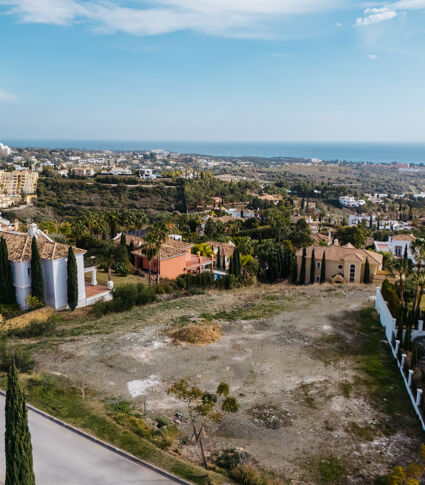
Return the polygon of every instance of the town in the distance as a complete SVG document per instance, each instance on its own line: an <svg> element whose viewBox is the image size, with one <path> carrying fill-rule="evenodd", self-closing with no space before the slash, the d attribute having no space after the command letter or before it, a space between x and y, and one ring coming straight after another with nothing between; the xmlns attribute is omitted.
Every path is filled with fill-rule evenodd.
<svg viewBox="0 0 425 485"><path fill-rule="evenodd" d="M425 470L425 327L425 164L416 163L380 163L288 157L220 156L175 153L160 149L129 151L20 147L0 143L0 370L1 406L0 425L6 429L4 445L0 444L0 483L6 469L6 485L132 483L160 481L174 483L265 485L419 484Z"/></svg>

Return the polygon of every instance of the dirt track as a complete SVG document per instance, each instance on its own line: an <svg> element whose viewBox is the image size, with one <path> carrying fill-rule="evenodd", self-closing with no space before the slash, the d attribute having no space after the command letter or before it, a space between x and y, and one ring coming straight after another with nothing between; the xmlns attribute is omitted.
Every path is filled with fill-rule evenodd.
<svg viewBox="0 0 425 485"><path fill-rule="evenodd" d="M173 380L189 376L199 380L203 388L212 389L221 381L228 382L241 405L241 411L233 417L227 417L214 433L208 444L209 449L241 447L251 454L264 466L275 470L292 479L291 484L312 483L308 479L309 460L319 457L340 456L354 471L348 483L367 484L372 476L382 473L416 447L417 443L400 434L388 436L378 432L371 438L363 439L349 431L354 425L370 429L383 418L355 388L356 374L352 358L338 352L338 340L343 334L348 341L352 338L351 327L355 325L356 311L367 305L374 288L364 286L340 289L327 286L292 288L275 286L243 289L230 293L213 293L162 303L106 319L104 323L106 334L80 335L39 356L39 369L66 375L76 381L82 381L105 396L114 396L140 404L146 399L149 412L166 414L172 418L181 405L165 393ZM209 312L209 317L219 311L231 312L220 320L224 336L217 342L204 346L189 344L173 344L167 333L172 328L201 320L199 314ZM186 454L198 458L193 448L187 447Z"/></svg>

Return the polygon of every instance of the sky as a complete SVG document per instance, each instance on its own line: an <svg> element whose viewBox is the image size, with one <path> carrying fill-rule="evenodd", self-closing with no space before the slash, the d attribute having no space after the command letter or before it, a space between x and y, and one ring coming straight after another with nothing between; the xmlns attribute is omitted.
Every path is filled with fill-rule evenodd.
<svg viewBox="0 0 425 485"><path fill-rule="evenodd" d="M400 0L384 2L341 0L0 0L0 140L15 138L48 139L240 141L425 141L425 0Z"/></svg>

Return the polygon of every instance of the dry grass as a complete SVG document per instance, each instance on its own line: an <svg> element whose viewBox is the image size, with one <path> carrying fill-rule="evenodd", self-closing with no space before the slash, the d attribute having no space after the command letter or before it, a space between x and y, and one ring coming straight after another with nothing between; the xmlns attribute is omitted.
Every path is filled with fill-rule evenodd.
<svg viewBox="0 0 425 485"><path fill-rule="evenodd" d="M183 342L199 345L207 345L219 341L223 335L221 326L219 324L209 325L192 325L170 331L169 335L173 340L173 342L177 344Z"/></svg>

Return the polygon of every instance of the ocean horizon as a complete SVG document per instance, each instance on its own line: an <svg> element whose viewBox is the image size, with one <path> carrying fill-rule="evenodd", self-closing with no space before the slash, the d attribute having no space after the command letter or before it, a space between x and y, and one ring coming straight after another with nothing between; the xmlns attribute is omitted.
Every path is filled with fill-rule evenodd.
<svg viewBox="0 0 425 485"><path fill-rule="evenodd" d="M37 139L6 139L0 140L11 147L22 148L28 147L54 149L110 150L117 151L147 151L157 149L161 149L182 154L193 154L209 156L238 157L247 156L271 158L276 157L311 158L318 158L326 161L330 160L379 163L391 163L395 162L408 163L425 163L425 142L403 142L393 143L377 142L373 143L357 142L225 142L167 141L97 140Z"/></svg>

